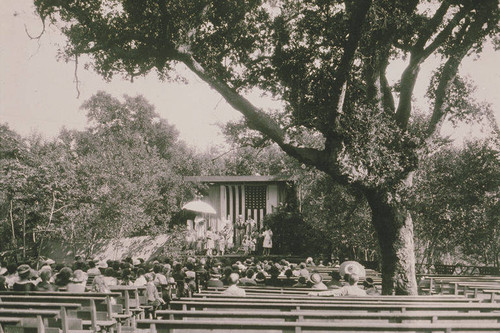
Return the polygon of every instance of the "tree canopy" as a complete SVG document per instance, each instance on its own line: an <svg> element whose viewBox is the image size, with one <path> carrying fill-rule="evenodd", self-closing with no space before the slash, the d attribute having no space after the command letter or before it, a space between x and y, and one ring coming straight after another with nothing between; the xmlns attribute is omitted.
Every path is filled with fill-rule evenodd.
<svg viewBox="0 0 500 333"><path fill-rule="evenodd" d="M142 96L133 97L125 96L123 102L103 92L99 92L81 105L87 112L89 126L85 131L62 130L56 139L47 141L36 135L26 138L21 137L4 125L0 127L2 138L0 142L0 190L2 240L0 251L43 247L47 238L62 239L72 246L90 254L96 241L101 238L127 237L146 233L153 234L167 230L184 202L191 199L194 194L192 186L183 181L183 175L200 174L200 163L196 163L194 153L182 142L178 140L177 130L164 119L159 118L153 107Z"/></svg>
<svg viewBox="0 0 500 333"><path fill-rule="evenodd" d="M479 54L488 37L498 37L499 0L388 1L384 0L328 1L272 0L174 1L94 0L86 1L34 0L41 18L59 24L68 41L64 50L66 57L90 56L92 67L105 78L120 74L132 79L155 69L161 78L172 78L175 64L183 64L223 96L228 103L245 116L246 126L278 144L287 154L328 174L335 182L358 189L365 196L372 211L372 222L378 235L383 261L383 293L416 293L413 251L413 224L406 204L407 188L430 139L438 132L444 120L468 105L466 94L456 93L461 88L457 75L461 62L468 54ZM421 65L432 56L441 59L429 88L430 108L423 127L415 130L412 124L412 98ZM258 89L283 101L283 109L272 113L257 107L244 97L245 91ZM406 66L395 85L388 84L387 68L397 58L406 58ZM302 140L304 134L320 137L319 144L311 146Z"/></svg>

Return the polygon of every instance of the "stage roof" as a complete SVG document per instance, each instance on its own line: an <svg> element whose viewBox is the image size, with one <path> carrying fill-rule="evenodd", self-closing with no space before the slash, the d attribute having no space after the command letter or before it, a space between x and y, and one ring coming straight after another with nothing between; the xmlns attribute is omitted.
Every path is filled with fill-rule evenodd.
<svg viewBox="0 0 500 333"><path fill-rule="evenodd" d="M193 182L210 183L249 183L268 182L266 183L273 182L282 182L291 181L291 179L287 177L279 176L190 176L188 177L184 177L184 180Z"/></svg>

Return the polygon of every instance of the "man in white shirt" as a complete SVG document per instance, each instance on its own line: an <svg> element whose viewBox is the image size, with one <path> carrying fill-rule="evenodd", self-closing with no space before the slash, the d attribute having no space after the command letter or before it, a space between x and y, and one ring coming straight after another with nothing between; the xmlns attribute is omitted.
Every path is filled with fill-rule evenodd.
<svg viewBox="0 0 500 333"><path fill-rule="evenodd" d="M311 292L307 295L314 296L367 296L365 290L359 288L357 284L359 280L359 276L355 273L351 273L348 280L349 284L340 288L321 292Z"/></svg>
<svg viewBox="0 0 500 333"><path fill-rule="evenodd" d="M239 279L239 274L237 273L231 273L229 277L229 281L230 285L227 289L222 292L223 295L232 296L246 296L246 294L245 290L241 288L236 285L238 283Z"/></svg>

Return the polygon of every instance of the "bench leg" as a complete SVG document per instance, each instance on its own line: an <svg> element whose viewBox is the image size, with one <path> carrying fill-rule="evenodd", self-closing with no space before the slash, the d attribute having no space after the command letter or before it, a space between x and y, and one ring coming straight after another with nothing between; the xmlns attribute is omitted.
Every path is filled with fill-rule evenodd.
<svg viewBox="0 0 500 333"><path fill-rule="evenodd" d="M38 333L45 333L45 325L44 325L42 316L38 315L37 316L37 329Z"/></svg>

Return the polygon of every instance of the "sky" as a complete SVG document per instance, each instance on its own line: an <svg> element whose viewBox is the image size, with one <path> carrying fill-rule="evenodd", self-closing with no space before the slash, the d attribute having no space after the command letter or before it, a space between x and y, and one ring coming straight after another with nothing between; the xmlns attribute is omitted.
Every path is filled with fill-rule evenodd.
<svg viewBox="0 0 500 333"><path fill-rule="evenodd" d="M86 125L85 111L80 109L80 105L98 91L103 90L118 98L126 94L131 96L142 95L156 107L156 112L179 130L181 139L202 152L214 146L224 146L224 139L217 124L240 118L240 114L229 106L221 97L206 84L183 67L178 67L178 72L187 78L188 84L164 82L159 81L154 73L142 78L135 79L133 83L117 78L107 83L98 75L80 66L78 73L80 95L79 99L74 81L75 64L56 60L58 48L64 44L64 39L55 27L48 27L40 40L31 40L26 32L33 36L38 35L42 28L41 20L35 15L32 0L0 0L0 123L8 123L9 127L24 136L34 132L42 134L46 138L56 137L62 127L83 130ZM477 99L492 103L496 118L500 125L500 57L489 46L479 60L469 58L463 61L461 73L470 77L478 84ZM422 101L426 82L435 64L431 62L423 67L415 91L417 100ZM255 94L247 97L259 107L279 107L280 103ZM400 73L405 64L397 63L388 70L389 81L399 79L394 73ZM462 129L454 133L460 137L469 137L476 129Z"/></svg>

